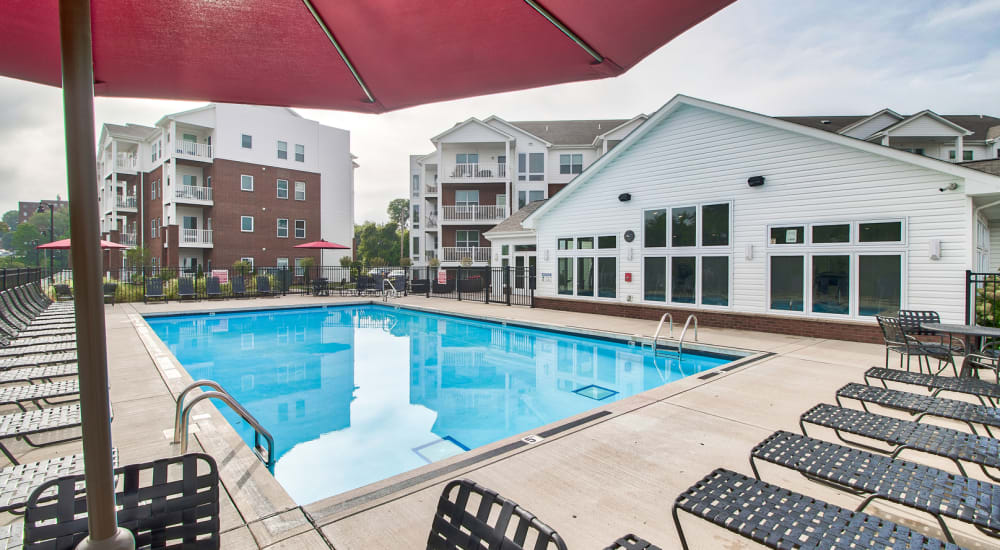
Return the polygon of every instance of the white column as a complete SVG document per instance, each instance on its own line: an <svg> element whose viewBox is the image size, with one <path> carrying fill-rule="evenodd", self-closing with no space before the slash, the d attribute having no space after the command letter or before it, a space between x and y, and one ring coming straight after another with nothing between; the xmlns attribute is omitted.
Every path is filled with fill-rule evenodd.
<svg viewBox="0 0 1000 550"><path fill-rule="evenodd" d="M888 134L885 134L882 139L881 144L884 146L889 146L890 144L890 139Z"/></svg>
<svg viewBox="0 0 1000 550"><path fill-rule="evenodd" d="M111 208L112 208L111 226L108 231L117 227L118 218L117 207L117 193L118 189L117 176L117 157L118 153L117 144L118 146L117 140L112 140L112 161L111 159L112 179Z"/></svg>
<svg viewBox="0 0 1000 550"><path fill-rule="evenodd" d="M954 162L962 162L963 158L964 136L958 135L955 140L956 156Z"/></svg>
<svg viewBox="0 0 1000 550"><path fill-rule="evenodd" d="M506 165L505 169L506 173L505 181L506 205L506 216L511 215L513 210L512 190L511 165L512 165L510 155L510 141L505 139L505 155Z"/></svg>

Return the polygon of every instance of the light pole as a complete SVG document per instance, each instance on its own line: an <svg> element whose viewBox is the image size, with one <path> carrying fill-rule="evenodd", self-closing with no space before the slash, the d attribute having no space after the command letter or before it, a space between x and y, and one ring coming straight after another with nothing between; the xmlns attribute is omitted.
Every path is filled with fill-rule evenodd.
<svg viewBox="0 0 1000 550"><path fill-rule="evenodd" d="M50 203L40 203L37 209L37 213L44 213L47 206L50 214L49 244L54 241L54 213L55 205ZM50 280L53 276L53 256L54 252L50 248L49 253L49 274Z"/></svg>

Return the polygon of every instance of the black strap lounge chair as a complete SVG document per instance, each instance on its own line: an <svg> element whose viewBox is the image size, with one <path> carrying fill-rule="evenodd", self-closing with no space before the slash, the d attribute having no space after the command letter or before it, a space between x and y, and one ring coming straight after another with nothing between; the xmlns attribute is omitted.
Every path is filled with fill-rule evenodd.
<svg viewBox="0 0 1000 550"><path fill-rule="evenodd" d="M207 276L205 280L205 294L208 299L218 298L223 298L219 277L213 276Z"/></svg>
<svg viewBox="0 0 1000 550"><path fill-rule="evenodd" d="M0 371L0 384L21 383L34 383L35 381L50 382L54 379L63 377L78 376L78 365L75 363L65 363L63 364L52 365L37 367L27 367L4 370Z"/></svg>
<svg viewBox="0 0 1000 550"><path fill-rule="evenodd" d="M37 344L22 346L18 346L4 347L0 348L0 358L9 358L27 355L43 354L74 351L76 348L76 341L66 342L43 344Z"/></svg>
<svg viewBox="0 0 1000 550"><path fill-rule="evenodd" d="M79 399L79 387L78 380L63 380L61 381L30 385L15 386L0 388L0 405L15 405L23 411L27 411L25 403L33 403L37 409L43 409L42 402L44 401L51 405L50 399L62 398L60 404Z"/></svg>
<svg viewBox="0 0 1000 550"><path fill-rule="evenodd" d="M359 275L357 279L356 288L355 288L357 295L366 294L372 284L372 280L371 277L364 275Z"/></svg>
<svg viewBox="0 0 1000 550"><path fill-rule="evenodd" d="M178 280L178 298L183 301L185 298L194 300L196 297L194 281L191 277L180 277Z"/></svg>
<svg viewBox="0 0 1000 550"><path fill-rule="evenodd" d="M468 480L454 480L446 485L439 500L427 544L427 550L443 550L493 548L502 548L506 550L520 550L524 549L543 550L554 548L558 550L568 550L561 536L526 510L495 492ZM535 541L530 547L526 545L526 541Z"/></svg>
<svg viewBox="0 0 1000 550"><path fill-rule="evenodd" d="M0 321L0 346L15 347L21 347L38 345L43 344L51 344L71 342L75 342L75 333L52 335L36 335L30 334L20 335L16 329L5 322Z"/></svg>
<svg viewBox="0 0 1000 550"><path fill-rule="evenodd" d="M943 392L952 392L975 396L985 406L996 406L1000 401L1000 385L991 382L970 378L958 378L947 376L938 376L877 367L871 367L864 375L866 384L871 385L871 379L880 381L883 387L888 388L886 381L925 387L932 392L931 396L936 396Z"/></svg>
<svg viewBox="0 0 1000 550"><path fill-rule="evenodd" d="M74 314L74 307L72 303L55 303L36 301L32 288L29 286L22 286L12 289L12 296L19 304L22 310L26 312L31 313L37 318L47 318L51 319L60 318L72 318Z"/></svg>
<svg viewBox="0 0 1000 550"><path fill-rule="evenodd" d="M40 284L34 283L35 284L22 285L27 294L27 297L36 303L44 309L53 310L72 310L75 305L68 303L62 303L56 302L49 298L47 294L41 288Z"/></svg>
<svg viewBox="0 0 1000 550"><path fill-rule="evenodd" d="M167 298L163 290L163 279L156 277L150 277L145 282L144 304L149 302L147 301L159 299L168 302Z"/></svg>
<svg viewBox="0 0 1000 550"><path fill-rule="evenodd" d="M4 370L13 368L37 366L62 363L77 362L77 355L74 350L73 352L62 352L34 354L12 357L0 358L0 370Z"/></svg>
<svg viewBox="0 0 1000 550"><path fill-rule="evenodd" d="M54 317L47 315L41 315L29 310L25 310L16 300L13 292L9 291L0 292L0 301L3 301L5 306L5 313L27 325L36 326L50 326L73 325L74 321L72 315L64 314L60 314Z"/></svg>
<svg viewBox="0 0 1000 550"><path fill-rule="evenodd" d="M115 283L103 283L103 298L105 303L109 303L114 307L116 300L116 294L118 285Z"/></svg>
<svg viewBox="0 0 1000 550"><path fill-rule="evenodd" d="M993 501L1000 492L1000 486L950 473L917 463L891 458L785 431L777 431L751 450L750 464L756 478L761 479L756 460L761 460L795 470L808 479L866 498L855 510L862 511L874 500L882 500L910 507L935 517L948 541L955 542L943 517L969 522L982 532L993 537L1000 537L1000 509L982 504Z"/></svg>
<svg viewBox="0 0 1000 550"><path fill-rule="evenodd" d="M908 528L862 512L856 512L721 468L712 472L678 496L672 510L673 519L683 548L688 550L688 544L679 520L678 512L683 511L772 549L860 549L957 550L958 546L925 536Z"/></svg>
<svg viewBox="0 0 1000 550"><path fill-rule="evenodd" d="M828 404L819 404L800 416L800 430L807 436L806 424L820 426L832 429L841 441L850 445L894 457L905 451L917 451L942 457L950 460L962 475L968 476L962 462L976 463L988 478L1000 482L1000 476L993 475L987 468L1000 469L1000 440L930 424L924 424L876 414L855 409L848 409ZM844 438L842 433L857 435L887 444L891 448L885 449L866 443Z"/></svg>
<svg viewBox="0 0 1000 550"><path fill-rule="evenodd" d="M912 336L908 336L903 330L898 318L878 316L876 317L883 334L886 348L885 359L885 368L889 367L889 353L894 352L900 355L900 368L903 368L903 357L906 356L906 371L910 370L910 357L917 357L918 369L923 373L923 364L926 363L928 372L931 373L930 359L936 359L939 364L939 369L935 374L940 373L949 363L957 377L958 373L950 347L944 344L929 342L923 342Z"/></svg>
<svg viewBox="0 0 1000 550"><path fill-rule="evenodd" d="M73 300L73 294L71 289L68 285L62 284L54 285L55 293L55 301L66 300Z"/></svg>
<svg viewBox="0 0 1000 550"><path fill-rule="evenodd" d="M232 296L237 297L247 297L245 282L242 276L238 275L231 279L231 292Z"/></svg>
<svg viewBox="0 0 1000 550"><path fill-rule="evenodd" d="M0 469L0 512L19 513L35 489L45 482L65 476L83 474L84 460L82 453L68 456L57 457L41 461L10 466ZM118 452L116 448L112 448L112 460L114 467L118 466ZM52 496L53 492L40 496L40 500Z"/></svg>
<svg viewBox="0 0 1000 550"><path fill-rule="evenodd" d="M640 538L633 534L629 534L620 538L603 550L663 550L659 547L645 540Z"/></svg>
<svg viewBox="0 0 1000 550"><path fill-rule="evenodd" d="M275 297L279 294L273 290L271 286L269 277L265 275L260 275L256 277L257 293L258 296L268 296Z"/></svg>
<svg viewBox="0 0 1000 550"><path fill-rule="evenodd" d="M188 454L180 456L116 468L118 490L116 495L118 524L133 533L137 549L217 550L220 546L220 497L218 470L213 458L204 454ZM27 501L24 520L23 543L24 550L71 550L88 534L88 520L86 512L86 495L80 492L83 475L73 475L46 482L36 488Z"/></svg>
<svg viewBox="0 0 1000 550"><path fill-rule="evenodd" d="M79 439L80 435L61 439L35 443L28 437L32 435L78 427L81 423L79 402L69 405L19 412L0 416L0 451L15 465L20 464L2 441L8 438L18 438L33 447L42 447Z"/></svg>
<svg viewBox="0 0 1000 550"><path fill-rule="evenodd" d="M0 303L0 325L4 325L6 331L8 326L13 330L7 330L8 333L16 332L17 336L22 337L33 337L59 335L75 334L75 325L51 327L47 326L39 326L35 327L23 322L19 319L8 314L5 310L2 303Z"/></svg>
<svg viewBox="0 0 1000 550"><path fill-rule="evenodd" d="M874 404L917 415L914 420L918 422L925 416L944 418L964 422L973 433L977 433L974 424L982 425L988 434L993 437L990 427L1000 427L1000 409L967 402L911 393L854 383L850 383L836 391L837 404L842 406L841 399L853 399L859 401L863 409L867 411L867 404Z"/></svg>

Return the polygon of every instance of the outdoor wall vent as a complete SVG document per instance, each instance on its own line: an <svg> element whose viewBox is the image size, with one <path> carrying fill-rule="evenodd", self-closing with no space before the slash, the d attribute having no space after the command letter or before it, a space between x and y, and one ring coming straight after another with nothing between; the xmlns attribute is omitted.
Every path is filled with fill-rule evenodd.
<svg viewBox="0 0 1000 550"><path fill-rule="evenodd" d="M748 178L747 182L750 187L762 186L764 184L765 180L764 176L755 176Z"/></svg>
<svg viewBox="0 0 1000 550"><path fill-rule="evenodd" d="M629 193L623 193L618 196L618 200L621 202L627 202L631 200L631 194Z"/></svg>

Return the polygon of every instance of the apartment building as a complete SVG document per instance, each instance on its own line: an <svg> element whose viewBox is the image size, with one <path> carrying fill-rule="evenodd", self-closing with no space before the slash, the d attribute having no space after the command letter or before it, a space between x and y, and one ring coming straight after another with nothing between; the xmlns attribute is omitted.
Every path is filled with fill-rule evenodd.
<svg viewBox="0 0 1000 550"><path fill-rule="evenodd" d="M26 223L31 216L38 213L39 207L44 205L46 213L49 207L53 207L57 210L68 210L69 206L69 202L61 199L58 194L55 200L27 201L19 201L18 206L18 223Z"/></svg>
<svg viewBox="0 0 1000 550"><path fill-rule="evenodd" d="M216 103L163 117L153 126L104 124L101 130L98 155L99 202L102 214L101 231L103 238L131 247L142 246L151 249L154 266L175 266L190 270L224 267L242 259L256 266L295 267L309 257L326 264L335 264L347 251L318 251L295 249L295 245L321 239L344 244L350 243L353 235L354 170L357 166L350 152L350 132L311 121L286 108ZM110 252L106 258L108 269L123 264L124 254Z"/></svg>
<svg viewBox="0 0 1000 550"><path fill-rule="evenodd" d="M459 265L465 258L477 266L509 262L511 258L494 257L486 232L532 202L543 200L554 195L600 156L613 148L631 131L645 120L644 114L630 119L541 121L508 122L494 115L484 119L470 118L431 138L435 148L431 154L410 156L411 254L414 265L422 266L435 257L445 266ZM524 248L522 262L527 262L528 250Z"/></svg>

